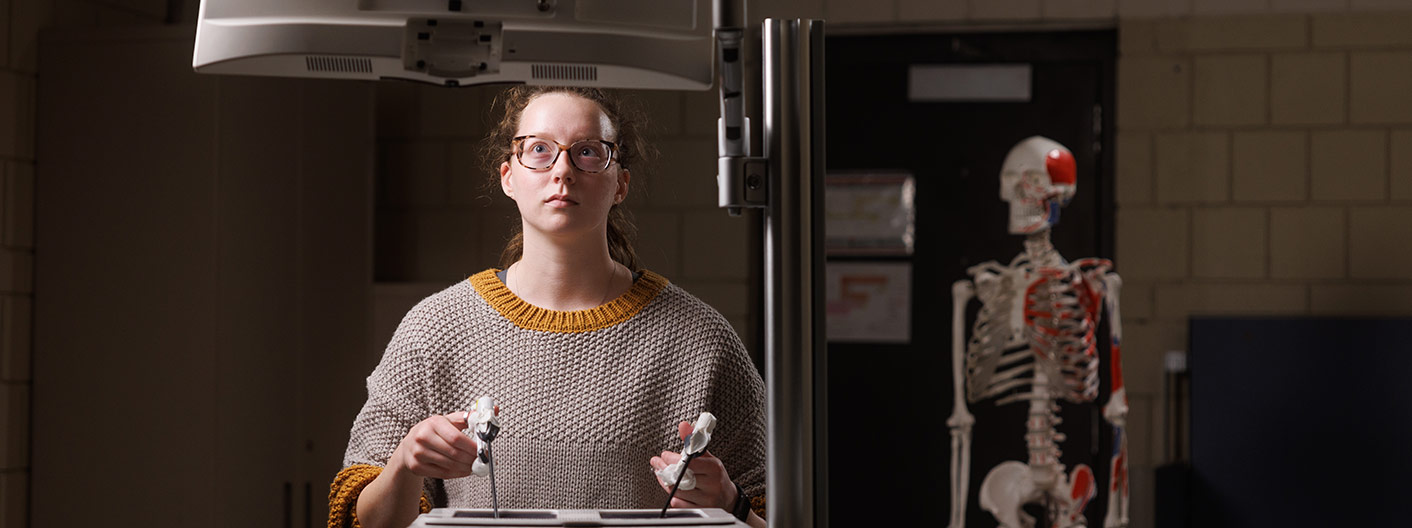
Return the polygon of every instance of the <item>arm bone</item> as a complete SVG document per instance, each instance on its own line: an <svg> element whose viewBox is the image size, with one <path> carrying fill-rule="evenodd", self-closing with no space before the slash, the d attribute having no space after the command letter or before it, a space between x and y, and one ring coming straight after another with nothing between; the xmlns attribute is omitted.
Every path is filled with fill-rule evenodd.
<svg viewBox="0 0 1412 528"><path fill-rule="evenodd" d="M1122 334L1119 300L1122 282L1117 273L1108 273L1103 276L1106 287L1105 301L1109 314L1110 340L1110 379L1112 390L1103 411L1104 416L1113 428L1114 451L1110 463L1110 476L1108 506L1104 521L1104 528L1125 528L1129 523L1128 507L1129 503L1128 468L1126 424L1128 405L1123 378L1120 346Z"/></svg>
<svg viewBox="0 0 1412 528"><path fill-rule="evenodd" d="M952 348L953 412L947 422L951 438L951 462L950 466L951 512L948 528L964 528L968 494L971 436L974 417L967 409L965 402L965 330L964 325L965 307L975 294L975 289L971 282L963 280L954 283L952 288L953 304Z"/></svg>

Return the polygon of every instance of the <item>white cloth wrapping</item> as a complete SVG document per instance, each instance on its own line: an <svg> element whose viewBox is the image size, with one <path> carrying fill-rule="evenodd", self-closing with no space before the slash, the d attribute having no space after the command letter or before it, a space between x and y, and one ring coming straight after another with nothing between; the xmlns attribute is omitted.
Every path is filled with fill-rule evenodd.
<svg viewBox="0 0 1412 528"><path fill-rule="evenodd" d="M484 433L492 426L499 427L498 410L493 398L489 396L482 396L477 399L471 410L467 411L466 420L468 424L465 433L477 441L478 457L473 461L472 472L475 476L485 477L489 475L489 465L483 462L481 455L487 450L487 443L480 439L479 433Z"/></svg>
<svg viewBox="0 0 1412 528"><path fill-rule="evenodd" d="M716 424L716 418L710 412L702 412L693 427L692 432L686 440L681 459L677 462L669 465L655 472L658 478L667 486L671 486L677 479L680 472L685 470L685 475L681 477L679 489L685 491L694 489L696 485L696 479L694 474L689 468L685 468L685 463L688 455L697 455L704 452L710 441L711 434Z"/></svg>

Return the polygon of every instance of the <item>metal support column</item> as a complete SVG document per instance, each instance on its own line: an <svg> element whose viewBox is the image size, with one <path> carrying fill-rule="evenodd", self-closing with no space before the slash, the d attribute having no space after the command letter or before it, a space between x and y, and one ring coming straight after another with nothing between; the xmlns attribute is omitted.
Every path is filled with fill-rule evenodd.
<svg viewBox="0 0 1412 528"><path fill-rule="evenodd" d="M769 164L769 205L765 211L765 325L768 449L768 520L771 528L827 527L825 378L823 220L824 133L823 110L823 21L766 19L764 26L764 102L763 145Z"/></svg>

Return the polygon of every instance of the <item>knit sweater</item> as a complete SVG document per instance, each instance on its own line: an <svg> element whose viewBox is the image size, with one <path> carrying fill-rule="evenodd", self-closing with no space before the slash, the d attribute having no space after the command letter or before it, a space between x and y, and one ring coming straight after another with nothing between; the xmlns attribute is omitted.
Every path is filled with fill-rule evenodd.
<svg viewBox="0 0 1412 528"><path fill-rule="evenodd" d="M385 463L411 427L431 415L467 410L478 396L493 396L501 408L501 432L493 445L500 507L580 509L660 507L666 498L647 461L663 451L681 451L677 422L694 420L704 410L720 418L708 450L723 462L732 479L762 507L765 482L764 386L733 329L717 311L657 274L644 270L626 293L602 306L588 310L564 312L541 309L518 299L491 270L484 271L423 300L405 316L378 365L367 380L368 400L354 421L341 472L330 494L332 517L350 518L357 494ZM490 507L489 478L470 477L426 482L427 496L439 507Z"/></svg>

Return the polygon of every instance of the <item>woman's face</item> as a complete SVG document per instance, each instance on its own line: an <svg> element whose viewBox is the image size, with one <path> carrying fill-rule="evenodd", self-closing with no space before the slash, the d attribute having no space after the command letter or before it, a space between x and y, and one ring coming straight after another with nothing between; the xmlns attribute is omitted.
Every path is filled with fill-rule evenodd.
<svg viewBox="0 0 1412 528"><path fill-rule="evenodd" d="M609 209L626 196L630 174L615 162L598 173L585 172L575 167L567 150L560 153L549 168L541 170L528 169L513 157L501 164L500 173L503 192L516 201L526 231L534 230L547 235L573 235L604 232ZM516 136L534 136L567 146L583 140L602 140L616 142L617 134L613 124L597 104L580 96L564 93L546 93L533 98L522 112Z"/></svg>

